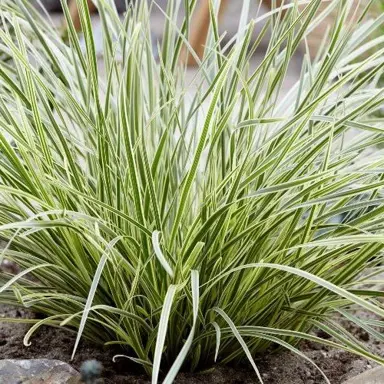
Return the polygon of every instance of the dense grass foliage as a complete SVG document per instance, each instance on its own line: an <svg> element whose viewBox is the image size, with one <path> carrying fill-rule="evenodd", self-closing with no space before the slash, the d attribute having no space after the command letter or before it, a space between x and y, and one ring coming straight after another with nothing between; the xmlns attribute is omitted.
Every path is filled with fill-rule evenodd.
<svg viewBox="0 0 384 384"><path fill-rule="evenodd" d="M15 262L22 271L15 276L1 274L0 301L26 306L47 316L34 324L25 338L25 345L38 327L44 324L74 328L78 335L74 353L82 336L102 343L121 344L123 354L144 366L155 384L163 373L170 384L180 368L191 369L248 358L261 381L253 356L279 344L304 357L295 346L302 338L348 350L383 363L383 359L370 353L329 316L337 312L381 340L382 336L372 327L384 324L358 318L349 310L353 304L384 318L378 275L383 271L384 161L382 150L384 125L377 113L384 102L384 93L378 82L384 67L384 38L377 33L384 23L384 14L375 20L364 17L365 10L352 1L330 1L319 12L320 0L295 3L261 16L255 14L248 24L249 0L244 2L237 36L228 41L219 35L217 23L218 1L211 2L211 29L204 59L200 61L193 88L186 87L186 69L179 61L183 49L191 49L187 43L195 1L183 1L188 10L182 24L176 22L181 0L169 1L159 59L152 50L148 6L144 1L120 20L111 1L97 1L103 27L104 54L97 60L86 0L78 0L85 44L81 44L63 4L69 25L68 41L64 43L46 15L40 16L26 0L2 0L0 4L0 52L7 60L0 62L0 236L3 241L1 257ZM334 9L339 12L314 61L305 53L299 82L288 89L284 85L293 54L306 46L306 35ZM256 67L248 64L263 37L271 33L268 49ZM322 340L310 332L316 326L334 337ZM254 40L253 32L260 25L264 25Z"/></svg>

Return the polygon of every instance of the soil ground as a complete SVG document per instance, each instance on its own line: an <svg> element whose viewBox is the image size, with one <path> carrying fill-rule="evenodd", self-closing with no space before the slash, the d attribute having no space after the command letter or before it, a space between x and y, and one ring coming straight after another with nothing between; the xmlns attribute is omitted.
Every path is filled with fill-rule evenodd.
<svg viewBox="0 0 384 384"><path fill-rule="evenodd" d="M147 376L138 370L138 366L125 359L121 359L116 363L112 363L112 356L120 351L113 349L108 349L84 340L81 343L74 361L70 361L71 354L75 339L74 334L60 328L42 327L31 339L32 344L28 347L23 346L23 338L30 325L1 322L1 318L32 318L36 315L24 310L5 305L0 305L0 359L24 359L41 358L58 359L69 363L78 369L83 361L89 359L96 359L103 363L104 369L104 376L106 384L150 384ZM270 354L257 358L256 362L264 380L265 384L321 384L326 383L321 375L310 363L288 351L283 351L279 353ZM334 350L329 348L306 342L301 344L300 349L320 367L328 377L332 384L338 384L376 365L376 364L347 352ZM254 373L248 365L233 367L226 367L218 366L210 370L198 373L180 373L175 384L198 384L202 383L227 384L258 383ZM350 324L345 324L348 330L362 343L373 352L384 357L384 344L372 341L367 333Z"/></svg>

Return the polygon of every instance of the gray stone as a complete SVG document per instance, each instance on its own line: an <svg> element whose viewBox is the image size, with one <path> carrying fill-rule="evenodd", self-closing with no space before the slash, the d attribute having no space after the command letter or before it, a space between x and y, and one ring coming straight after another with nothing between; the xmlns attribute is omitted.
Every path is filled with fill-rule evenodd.
<svg viewBox="0 0 384 384"><path fill-rule="evenodd" d="M367 371L344 382L343 384L384 384L384 369L383 365L378 367L374 368Z"/></svg>
<svg viewBox="0 0 384 384"><path fill-rule="evenodd" d="M42 359L20 360L7 359L5 360L0 360L0 384L70 384L79 382L79 373L69 365L66 363L58 360Z"/></svg>

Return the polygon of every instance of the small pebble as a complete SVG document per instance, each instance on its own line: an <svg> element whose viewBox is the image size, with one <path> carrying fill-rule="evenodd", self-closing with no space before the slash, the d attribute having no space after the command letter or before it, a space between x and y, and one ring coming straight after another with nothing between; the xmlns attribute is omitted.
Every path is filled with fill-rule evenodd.
<svg viewBox="0 0 384 384"><path fill-rule="evenodd" d="M98 382L102 373L103 367L101 363L99 361L95 360L88 360L84 362L83 362L80 368L81 377L83 382L93 384L94 382Z"/></svg>

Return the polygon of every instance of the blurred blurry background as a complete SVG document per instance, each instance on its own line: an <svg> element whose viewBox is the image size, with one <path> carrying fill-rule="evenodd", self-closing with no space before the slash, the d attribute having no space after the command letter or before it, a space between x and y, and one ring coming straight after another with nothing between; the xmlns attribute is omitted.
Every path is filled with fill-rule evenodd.
<svg viewBox="0 0 384 384"><path fill-rule="evenodd" d="M220 22L220 32L222 33L226 32L227 39L234 35L236 33L243 1L232 1L228 0ZM156 38L161 39L162 32L164 21L164 17L162 12L159 8L166 10L167 0L156 0L157 7L155 4L152 8L152 32ZM53 19L59 23L61 20L61 9L60 0L33 0L37 5L40 1L52 15ZM126 4L130 2L129 0L116 0L115 3L119 12L123 13L126 8ZM258 1L251 1L252 4L250 14L253 18L257 14L259 6ZM259 15L265 13L268 9L265 5L261 5ZM255 35L262 29L262 23L256 28ZM198 0L197 3L198 6L207 1L205 0ZM97 15L94 19L97 28Z"/></svg>
<svg viewBox="0 0 384 384"><path fill-rule="evenodd" d="M331 12L307 38L307 47L301 46L291 61L284 86L288 89L296 82L299 76L303 54L308 48L311 57L314 58L324 38L330 30L335 18L334 17L335 12ZM190 43L199 56L203 56L205 40L209 22L208 9L208 0L197 0L197 6L191 26ZM219 28L220 33L225 34L224 43L236 34L243 2L239 0L221 0L222 8L220 13ZM151 21L152 39L156 50L157 41L161 41L165 18L163 13L167 5L167 0L158 0L152 4ZM37 6L42 5L49 11L54 22L58 27L65 28L61 11L60 0L32 0ZM261 16L270 11L271 0L252 0L249 17L254 19ZM351 8L350 18L362 12L367 3L373 2L373 6L370 11L377 14L382 0L355 0L355 6ZM92 13L92 19L97 54L102 55L102 38L101 23L96 13ZM263 39L250 64L251 68L256 66L262 59L268 44L268 32ZM131 0L114 0L119 13L123 13ZM254 40L258 37L266 19L256 23L253 35ZM68 0L74 20L76 18L76 0ZM181 3L180 21L182 19L183 9L183 0ZM194 61L190 55L188 59L189 64L193 65ZM324 0L324 6L328 6L331 0ZM192 67L190 71L192 79L195 72ZM280 5L283 0L277 0L273 2ZM90 4L94 12L95 7ZM371 13L367 13L368 18ZM289 0L283 3L289 3Z"/></svg>
<svg viewBox="0 0 384 384"><path fill-rule="evenodd" d="M220 33L225 33L224 43L229 40L236 33L243 1L222 0L222 11L220 15L219 26ZM158 0L153 4L151 13L152 21L151 26L154 40L161 40L164 22L164 18L162 10L166 10L167 0ZM314 57L319 46L327 31L334 21L334 13L331 12L318 28L313 31L308 38L308 46L311 56ZM209 0L197 0L197 11L191 27L191 33L193 36L194 28L198 31L203 29L208 28L209 20L208 15L204 20L204 14L207 13L208 5ZM259 17L269 11L273 2L277 5L284 3L290 3L290 1L276 0L252 0L249 14L251 18ZM62 21L60 0L32 0L36 5L40 3L52 14L52 17L57 25L61 25ZM379 9L382 0L355 0L355 5L351 11L351 18L354 11L361 12L368 3L373 2L372 12L380 12ZM119 12L123 13L131 0L115 0L116 6ZM100 36L100 29L97 16L94 14L93 19L95 30L96 41ZM264 24L263 22L257 22L255 28L254 35L254 39L256 39ZM268 43L268 36L267 34L259 47L265 48ZM76 0L68 0L72 11L76 6ZM195 50L205 42L203 41L194 46ZM330 0L324 0L324 6L329 6ZM183 7L183 3L181 0L181 11ZM183 17L180 11L180 19ZM90 4L92 0L87 0ZM198 36L198 39L202 36Z"/></svg>

